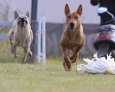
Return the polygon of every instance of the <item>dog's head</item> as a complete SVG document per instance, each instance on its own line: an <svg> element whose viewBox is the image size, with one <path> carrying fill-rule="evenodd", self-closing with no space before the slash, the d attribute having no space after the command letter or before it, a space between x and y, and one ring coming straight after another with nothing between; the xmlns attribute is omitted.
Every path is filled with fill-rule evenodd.
<svg viewBox="0 0 115 92"><path fill-rule="evenodd" d="M78 10L74 12L70 11L68 4L65 5L65 10L66 22L70 30L73 30L80 26L80 19L82 12L82 5L79 5L78 9L76 9Z"/></svg>
<svg viewBox="0 0 115 92"><path fill-rule="evenodd" d="M26 15L19 15L15 10L14 16L17 21L17 25L21 27L24 27L28 25L29 23L29 18L28 20L29 16L29 12L27 11Z"/></svg>

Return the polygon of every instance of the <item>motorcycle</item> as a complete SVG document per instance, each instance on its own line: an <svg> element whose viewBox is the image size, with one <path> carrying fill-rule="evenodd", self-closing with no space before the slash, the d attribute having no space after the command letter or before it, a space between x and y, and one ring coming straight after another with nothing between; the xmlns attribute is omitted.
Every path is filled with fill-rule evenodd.
<svg viewBox="0 0 115 92"><path fill-rule="evenodd" d="M109 22L113 21L114 22L115 21L115 17L110 13L106 7L102 7L98 8L98 14L100 14L105 13L105 12L111 16L111 20L110 20L106 22L107 24L99 27L98 31L97 29L97 34L95 38L93 43L94 47L97 51L97 57L104 57L102 56L106 57L106 55L111 53L112 57L114 57L115 55L115 25L113 24L108 24Z"/></svg>

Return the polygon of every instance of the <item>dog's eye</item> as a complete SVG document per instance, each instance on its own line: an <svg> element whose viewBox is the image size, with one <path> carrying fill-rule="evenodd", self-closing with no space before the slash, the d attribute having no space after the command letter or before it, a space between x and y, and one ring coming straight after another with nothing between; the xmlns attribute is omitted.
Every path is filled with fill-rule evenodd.
<svg viewBox="0 0 115 92"><path fill-rule="evenodd" d="M28 18L24 17L25 20Z"/></svg>
<svg viewBox="0 0 115 92"><path fill-rule="evenodd" d="M17 18L20 19L21 19L21 17Z"/></svg>
<svg viewBox="0 0 115 92"><path fill-rule="evenodd" d="M27 20L26 22L25 20L26 24L28 24Z"/></svg>
<svg viewBox="0 0 115 92"><path fill-rule="evenodd" d="M69 19L72 17L68 16L68 20Z"/></svg>
<svg viewBox="0 0 115 92"><path fill-rule="evenodd" d="M78 19L77 15L75 18L76 19Z"/></svg>

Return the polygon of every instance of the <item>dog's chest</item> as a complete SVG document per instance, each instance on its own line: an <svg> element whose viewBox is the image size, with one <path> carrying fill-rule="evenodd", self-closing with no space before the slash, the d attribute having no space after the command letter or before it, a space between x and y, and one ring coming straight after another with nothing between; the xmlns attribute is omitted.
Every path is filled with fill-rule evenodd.
<svg viewBox="0 0 115 92"><path fill-rule="evenodd" d="M70 37L68 41L67 47L68 49L72 49L78 47L82 45L82 37L80 35L70 34Z"/></svg>
<svg viewBox="0 0 115 92"><path fill-rule="evenodd" d="M27 31L25 30L20 30L20 32L18 34L19 46L25 47L26 43L27 45L28 40L29 40Z"/></svg>
<svg viewBox="0 0 115 92"><path fill-rule="evenodd" d="M21 41L22 41L26 38L26 34L25 30L21 30L18 32L18 36Z"/></svg>
<svg viewBox="0 0 115 92"><path fill-rule="evenodd" d="M69 40L67 46L67 48L71 50L72 49L77 47L81 45L80 44L78 41L73 40Z"/></svg>
<svg viewBox="0 0 115 92"><path fill-rule="evenodd" d="M73 41L77 40L76 39L76 33L72 32L70 32L69 35L69 39Z"/></svg>
<svg viewBox="0 0 115 92"><path fill-rule="evenodd" d="M26 30L20 30L19 34L22 39L25 39L25 35L27 34Z"/></svg>

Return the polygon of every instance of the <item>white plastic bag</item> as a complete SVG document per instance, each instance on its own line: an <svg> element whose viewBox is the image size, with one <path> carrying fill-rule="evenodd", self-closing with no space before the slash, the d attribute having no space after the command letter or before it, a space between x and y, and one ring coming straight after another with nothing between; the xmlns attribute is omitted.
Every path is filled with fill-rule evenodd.
<svg viewBox="0 0 115 92"><path fill-rule="evenodd" d="M95 57L91 60L87 58L82 59L88 64L81 64L76 66L77 71L82 71L82 73L98 74L108 74L106 73L111 74L115 74L115 63L114 58L111 58L111 54L109 55L107 55L107 60L105 57L97 58L96 55L94 55Z"/></svg>

